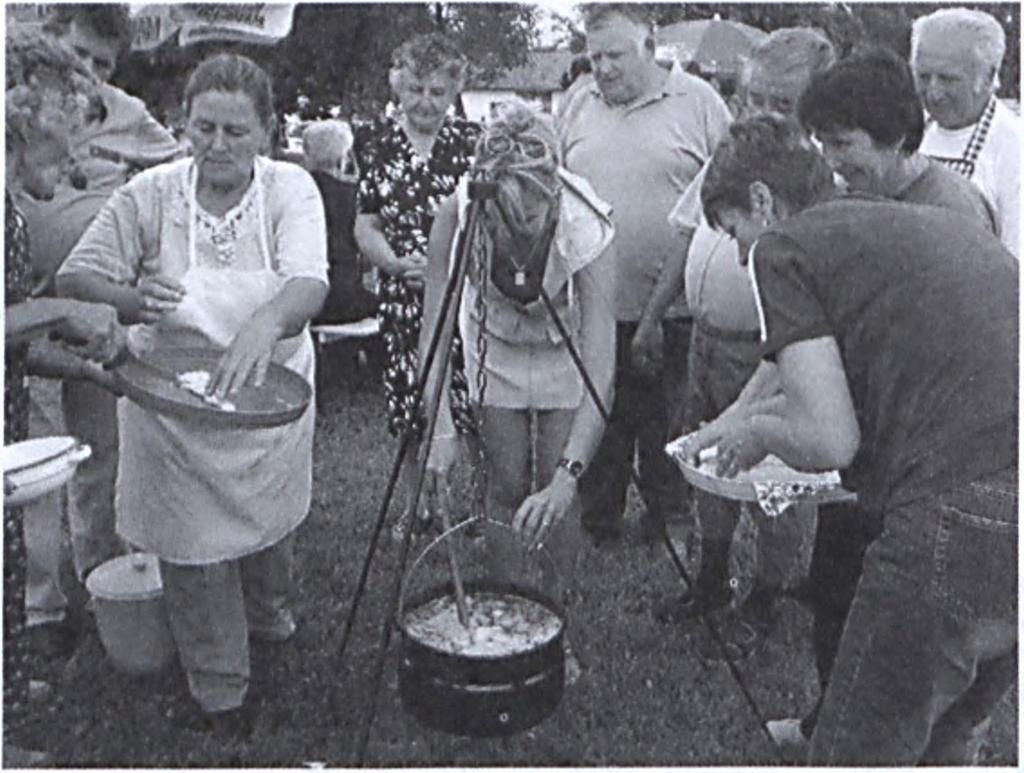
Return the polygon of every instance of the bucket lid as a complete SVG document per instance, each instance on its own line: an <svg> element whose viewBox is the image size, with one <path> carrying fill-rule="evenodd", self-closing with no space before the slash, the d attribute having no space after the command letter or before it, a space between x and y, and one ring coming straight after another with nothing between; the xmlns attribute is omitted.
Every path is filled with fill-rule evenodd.
<svg viewBox="0 0 1024 773"><path fill-rule="evenodd" d="M12 473L49 462L72 450L78 444L76 438L69 436L50 436L35 438L4 446L2 452L2 467L4 472L8 474Z"/></svg>
<svg viewBox="0 0 1024 773"><path fill-rule="evenodd" d="M115 558L103 563L90 572L86 581L86 587L93 597L110 600L127 601L141 601L159 597L162 593L162 584L157 556L147 553L135 553Z"/></svg>

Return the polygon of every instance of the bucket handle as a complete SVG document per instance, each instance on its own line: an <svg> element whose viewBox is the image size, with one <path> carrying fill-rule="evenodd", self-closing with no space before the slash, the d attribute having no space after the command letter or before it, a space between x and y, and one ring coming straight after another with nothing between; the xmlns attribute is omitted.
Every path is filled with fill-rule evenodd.
<svg viewBox="0 0 1024 773"><path fill-rule="evenodd" d="M451 527L432 540L415 559L402 579L401 588L398 601L397 618L399 622L404 618L404 604L407 590L414 574L427 555L437 546L460 530L469 528L471 526L485 523L489 526L498 526L518 535L518 531L511 526L496 520L485 518L469 518ZM538 545L534 550L545 562L560 583L561 578L549 550L544 546Z"/></svg>

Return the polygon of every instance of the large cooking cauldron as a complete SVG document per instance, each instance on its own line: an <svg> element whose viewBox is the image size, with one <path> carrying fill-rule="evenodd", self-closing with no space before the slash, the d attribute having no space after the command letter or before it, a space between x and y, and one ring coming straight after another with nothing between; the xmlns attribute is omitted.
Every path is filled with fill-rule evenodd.
<svg viewBox="0 0 1024 773"><path fill-rule="evenodd" d="M468 595L483 593L530 600L541 604L561 621L557 633L551 638L516 654L496 656L453 654L416 638L408 626L409 614L439 598L454 594L450 583L435 586L409 600L402 599L399 609L399 624L402 634L402 648L398 674L400 695L404 706L419 721L430 728L455 734L479 737L511 735L538 724L553 712L562 697L564 686L564 653L565 613L560 603L542 592L516 584L480 579L465 582L465 590ZM435 540L413 564L409 578L426 554L469 522L464 522Z"/></svg>

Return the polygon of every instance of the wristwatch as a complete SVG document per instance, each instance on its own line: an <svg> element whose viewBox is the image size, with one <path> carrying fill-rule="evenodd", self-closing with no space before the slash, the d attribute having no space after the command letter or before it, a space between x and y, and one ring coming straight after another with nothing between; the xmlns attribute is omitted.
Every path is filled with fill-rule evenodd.
<svg viewBox="0 0 1024 773"><path fill-rule="evenodd" d="M566 469L574 479L579 480L582 475L584 470L584 466L583 462L562 457L557 461L557 466Z"/></svg>

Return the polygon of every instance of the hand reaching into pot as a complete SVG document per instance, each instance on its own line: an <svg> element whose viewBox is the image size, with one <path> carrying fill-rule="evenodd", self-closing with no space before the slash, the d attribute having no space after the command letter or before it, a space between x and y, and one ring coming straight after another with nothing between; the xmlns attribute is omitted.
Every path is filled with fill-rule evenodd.
<svg viewBox="0 0 1024 773"><path fill-rule="evenodd" d="M525 499L513 517L512 525L521 535L531 548L541 547L551 530L569 511L575 502L578 492L576 479L563 469L559 467L548 486Z"/></svg>

